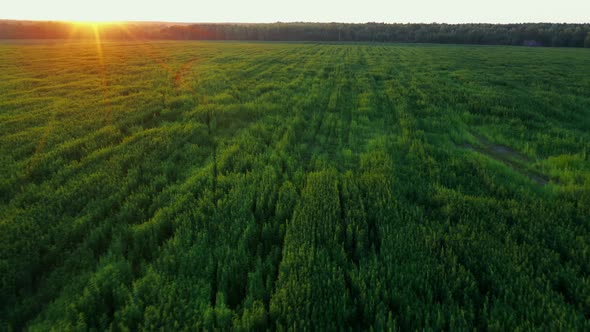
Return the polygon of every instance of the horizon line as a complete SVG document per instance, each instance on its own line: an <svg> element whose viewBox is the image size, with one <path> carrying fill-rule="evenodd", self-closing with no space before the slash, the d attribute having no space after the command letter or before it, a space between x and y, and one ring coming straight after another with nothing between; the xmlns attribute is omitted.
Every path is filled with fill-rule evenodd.
<svg viewBox="0 0 590 332"><path fill-rule="evenodd" d="M501 22L457 22L453 23L432 21L434 22L397 22L375 21L356 22L334 21L260 21L256 22L236 21L186 21L146 20L137 20L133 19L129 20L80 20L58 19L36 19L0 18L0 22L5 21L38 22L82 23L97 23L108 24L127 23L180 24L186 25L195 24L280 24L278 23L287 24L301 23L312 24L348 24L352 25L373 24L433 24L460 25L472 24L493 25L506 25L529 24L562 24L581 25L590 24L590 21L586 22L568 22L546 21Z"/></svg>

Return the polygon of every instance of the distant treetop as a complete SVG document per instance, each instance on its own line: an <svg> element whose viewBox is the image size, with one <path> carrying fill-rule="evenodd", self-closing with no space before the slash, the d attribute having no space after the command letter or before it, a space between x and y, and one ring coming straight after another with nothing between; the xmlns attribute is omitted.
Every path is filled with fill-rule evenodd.
<svg viewBox="0 0 590 332"><path fill-rule="evenodd" d="M227 23L217 24L135 23L131 22L124 25L111 24L98 26L102 39L129 40L139 39L174 40L245 40L268 41L331 41L376 42L431 43L541 46L564 47L590 47L590 24L525 23L521 24L401 24L370 23L360 24L336 23L277 23L261 24ZM0 39L29 39L94 38L94 27L64 22L0 21Z"/></svg>

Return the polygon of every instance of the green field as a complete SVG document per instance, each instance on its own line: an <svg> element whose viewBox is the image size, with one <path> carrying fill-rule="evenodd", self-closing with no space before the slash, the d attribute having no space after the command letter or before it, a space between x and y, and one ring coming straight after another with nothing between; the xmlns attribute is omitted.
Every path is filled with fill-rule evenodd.
<svg viewBox="0 0 590 332"><path fill-rule="evenodd" d="M0 42L0 330L66 331L71 330L302 330L533 330L590 330L590 49L371 44L184 42L12 42Z"/></svg>

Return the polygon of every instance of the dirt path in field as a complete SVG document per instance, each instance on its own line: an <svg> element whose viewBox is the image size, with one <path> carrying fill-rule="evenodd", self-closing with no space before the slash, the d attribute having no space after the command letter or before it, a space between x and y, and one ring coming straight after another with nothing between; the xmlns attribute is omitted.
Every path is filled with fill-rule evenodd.
<svg viewBox="0 0 590 332"><path fill-rule="evenodd" d="M199 58L195 57L189 60L183 64L181 68L176 72L174 79L174 85L177 89L181 87L187 87L187 86L184 82L183 78L185 77L186 73L190 68L192 64L198 60L198 59Z"/></svg>
<svg viewBox="0 0 590 332"><path fill-rule="evenodd" d="M474 135L490 154L493 154L496 158L494 159L501 159L507 161L511 159L515 159L523 161L530 162L529 158L525 155L518 152L506 146L498 144L495 144L486 139L484 136Z"/></svg>
<svg viewBox="0 0 590 332"><path fill-rule="evenodd" d="M525 169L525 165L532 161L525 155L506 146L492 143L484 137L479 135L473 134L479 141L481 146L474 146L470 144L463 144L461 147L476 151L489 157L501 162L512 169L520 173L540 185L546 185L549 183L549 179L545 175L538 173L529 171Z"/></svg>

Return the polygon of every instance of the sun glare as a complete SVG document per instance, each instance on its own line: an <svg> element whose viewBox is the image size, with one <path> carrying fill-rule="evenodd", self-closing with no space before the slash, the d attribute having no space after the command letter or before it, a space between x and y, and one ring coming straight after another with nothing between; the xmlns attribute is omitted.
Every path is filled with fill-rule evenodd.
<svg viewBox="0 0 590 332"><path fill-rule="evenodd" d="M115 25L119 25L123 23L124 22L119 21L101 20L74 20L72 21L66 21L69 23L80 26L102 26Z"/></svg>

